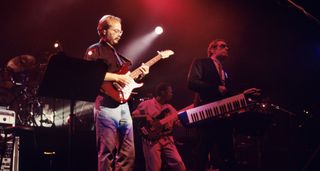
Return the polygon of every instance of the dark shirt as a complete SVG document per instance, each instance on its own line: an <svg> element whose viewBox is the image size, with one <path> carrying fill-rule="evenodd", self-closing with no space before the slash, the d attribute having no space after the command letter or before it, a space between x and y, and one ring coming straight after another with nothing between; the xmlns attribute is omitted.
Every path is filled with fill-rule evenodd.
<svg viewBox="0 0 320 171"><path fill-rule="evenodd" d="M115 49L105 42L101 41L97 43L90 46L87 50L84 58L87 60L102 60L107 66L107 72L116 73L120 70L123 64L130 65L131 65L131 63L128 59L117 53ZM96 99L96 107L100 106L101 105L107 107L116 107L120 104L118 102L114 100L109 96L103 93L100 93ZM89 51L93 52L91 53L93 54L89 55Z"/></svg>

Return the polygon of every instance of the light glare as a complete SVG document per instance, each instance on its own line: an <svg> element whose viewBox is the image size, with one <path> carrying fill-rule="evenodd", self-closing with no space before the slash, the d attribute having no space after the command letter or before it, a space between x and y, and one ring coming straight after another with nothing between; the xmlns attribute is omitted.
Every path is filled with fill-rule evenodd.
<svg viewBox="0 0 320 171"><path fill-rule="evenodd" d="M155 33L159 35L163 33L163 28L161 26L157 26L155 29Z"/></svg>
<svg viewBox="0 0 320 171"><path fill-rule="evenodd" d="M57 43L54 43L54 48L58 48L59 47L59 43L55 42Z"/></svg>

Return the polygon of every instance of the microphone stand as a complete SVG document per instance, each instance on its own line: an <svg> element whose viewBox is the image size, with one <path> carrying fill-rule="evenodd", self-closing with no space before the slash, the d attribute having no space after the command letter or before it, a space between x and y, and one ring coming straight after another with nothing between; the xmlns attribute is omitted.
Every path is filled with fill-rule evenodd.
<svg viewBox="0 0 320 171"><path fill-rule="evenodd" d="M270 106L277 110L281 111L285 113L289 114L289 116L296 116L298 115L284 108L277 105L271 103Z"/></svg>

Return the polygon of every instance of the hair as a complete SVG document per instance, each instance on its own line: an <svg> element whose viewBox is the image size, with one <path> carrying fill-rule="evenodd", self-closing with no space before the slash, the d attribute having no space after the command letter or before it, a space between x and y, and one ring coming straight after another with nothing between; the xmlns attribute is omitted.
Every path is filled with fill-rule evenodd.
<svg viewBox="0 0 320 171"><path fill-rule="evenodd" d="M208 56L209 58L212 54L212 52L210 51L213 47L215 49L217 46L217 42L222 41L226 42L225 41L224 39L215 39L213 40L209 43L207 51Z"/></svg>
<svg viewBox="0 0 320 171"><path fill-rule="evenodd" d="M110 26L111 26L113 22L120 22L121 24L121 19L118 17L111 15L104 15L99 21L97 27L98 34L100 37L104 36L104 30L108 30Z"/></svg>
<svg viewBox="0 0 320 171"><path fill-rule="evenodd" d="M155 88L154 92L154 96L160 96L161 94L161 92L166 91L170 86L171 88L171 85L167 83L159 83Z"/></svg>

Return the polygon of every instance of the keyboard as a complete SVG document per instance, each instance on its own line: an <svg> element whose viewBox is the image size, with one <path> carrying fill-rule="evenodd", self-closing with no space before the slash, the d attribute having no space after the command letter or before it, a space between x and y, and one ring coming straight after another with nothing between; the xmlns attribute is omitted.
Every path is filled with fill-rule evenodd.
<svg viewBox="0 0 320 171"><path fill-rule="evenodd" d="M243 94L240 94L220 100L213 102L200 106L194 108L179 112L178 116L183 125L188 126L188 125L192 125L200 122L203 121L216 118L223 118L228 117L233 114L236 113L242 113L247 111L247 106L250 104L250 100L246 98L247 97Z"/></svg>

